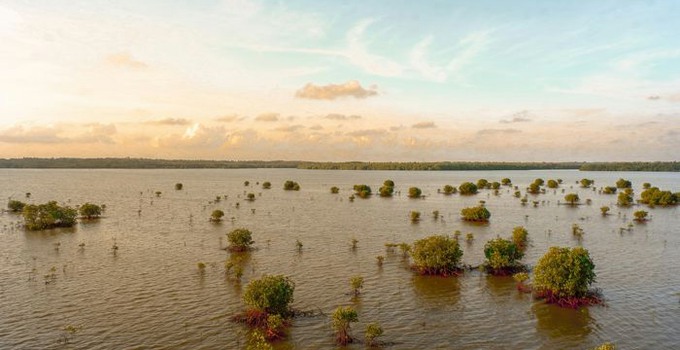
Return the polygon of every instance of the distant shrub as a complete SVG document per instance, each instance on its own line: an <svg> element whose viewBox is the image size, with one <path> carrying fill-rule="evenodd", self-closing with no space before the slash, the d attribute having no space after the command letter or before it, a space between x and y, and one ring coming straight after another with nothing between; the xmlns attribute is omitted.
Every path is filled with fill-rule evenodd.
<svg viewBox="0 0 680 350"><path fill-rule="evenodd" d="M477 193L478 191L478 186L473 183L469 182L463 182L459 187L459 193L462 195L472 195Z"/></svg>
<svg viewBox="0 0 680 350"><path fill-rule="evenodd" d="M484 179L478 179L476 185L478 189L482 189L486 188L489 184L488 180Z"/></svg>
<svg viewBox="0 0 680 350"><path fill-rule="evenodd" d="M23 210L26 204L26 203L16 200L9 200L8 203L8 209L12 212L19 212Z"/></svg>
<svg viewBox="0 0 680 350"><path fill-rule="evenodd" d="M88 219L98 218L102 213L102 208L98 205L90 203L84 203L78 208L79 212L80 215L87 218Z"/></svg>
<svg viewBox="0 0 680 350"><path fill-rule="evenodd" d="M564 200L570 204L570 205L574 205L580 201L578 194L574 193L570 193L566 195L565 194Z"/></svg>
<svg viewBox="0 0 680 350"><path fill-rule="evenodd" d="M602 206L600 209L602 215L604 216L608 215L609 210L610 212L610 207L606 206Z"/></svg>
<svg viewBox="0 0 680 350"><path fill-rule="evenodd" d="M262 188L265 189L271 189L271 183L272 182L266 181L262 183Z"/></svg>
<svg viewBox="0 0 680 350"><path fill-rule="evenodd" d="M228 233L227 236L229 243L230 243L229 250L234 251L244 251L248 250L253 243L251 231L243 228L238 228Z"/></svg>
<svg viewBox="0 0 680 350"><path fill-rule="evenodd" d="M298 191L300 190L300 186L297 182L290 180L288 180L284 182L283 190L291 190Z"/></svg>
<svg viewBox="0 0 680 350"><path fill-rule="evenodd" d="M631 188L632 186L632 185L631 181L620 178L616 181L616 187L619 188Z"/></svg>
<svg viewBox="0 0 680 350"><path fill-rule="evenodd" d="M554 189L559 187L559 185L557 181L551 179L547 181L547 187L550 188Z"/></svg>
<svg viewBox="0 0 680 350"><path fill-rule="evenodd" d="M511 179L507 178L503 178L501 181L501 184L505 186L511 186L512 184Z"/></svg>
<svg viewBox="0 0 680 350"><path fill-rule="evenodd" d="M675 205L680 202L680 193L673 193L669 191L662 191L656 187L652 187L645 190L641 193L641 198L640 202L648 205L651 207L658 206L664 206Z"/></svg>
<svg viewBox="0 0 680 350"><path fill-rule="evenodd" d="M448 195L455 194L457 191L458 190L454 187L450 185L445 185L443 188L443 193L446 195Z"/></svg>
<svg viewBox="0 0 680 350"><path fill-rule="evenodd" d="M247 200L252 201L256 200L255 199L255 194L253 193L248 193L247 196Z"/></svg>
<svg viewBox="0 0 680 350"><path fill-rule="evenodd" d="M627 207L625 206L629 206L632 204L633 200L632 196L625 192L620 192L618 195L617 201L617 205Z"/></svg>
<svg viewBox="0 0 680 350"><path fill-rule="evenodd" d="M457 273L460 269L460 264L463 253L457 240L441 235L434 235L414 242L411 248L411 256L413 260L413 268L421 274L449 276Z"/></svg>
<svg viewBox="0 0 680 350"><path fill-rule="evenodd" d="M417 187L410 187L408 191L408 197L411 198L417 198L421 197L422 193L422 191Z"/></svg>
<svg viewBox="0 0 680 350"><path fill-rule="evenodd" d="M486 222L490 219L491 214L486 207L480 205L480 206L464 208L461 211L461 216L464 221L482 222Z"/></svg>
<svg viewBox="0 0 680 350"><path fill-rule="evenodd" d="M410 218L412 222L418 222L420 219L421 213L418 211L411 211L410 214Z"/></svg>
<svg viewBox="0 0 680 350"><path fill-rule="evenodd" d="M589 188L590 186L594 184L594 180L590 179L589 179L583 178L585 179L581 179L579 182L581 186L581 187L585 188Z"/></svg>
<svg viewBox="0 0 680 350"><path fill-rule="evenodd" d="M176 183L175 186L175 190L182 190L183 188L183 184L181 183Z"/></svg>
<svg viewBox="0 0 680 350"><path fill-rule="evenodd" d="M226 214L221 210L217 209L211 213L211 221L217 222L221 221L222 217Z"/></svg>
<svg viewBox="0 0 680 350"><path fill-rule="evenodd" d="M635 221L642 222L647 220L648 212L643 210L639 210L634 212Z"/></svg>
<svg viewBox="0 0 680 350"><path fill-rule="evenodd" d="M617 187L611 186L607 186L603 188L602 193L605 194L615 194L617 191Z"/></svg>
<svg viewBox="0 0 680 350"><path fill-rule="evenodd" d="M330 188L330 192L333 194L338 194L339 192L339 188L335 186L334 186Z"/></svg>
<svg viewBox="0 0 680 350"><path fill-rule="evenodd" d="M384 180L383 186L379 188L379 193L381 197L390 197L393 195L394 191L394 185L395 187L394 181L390 180L386 180L385 182Z"/></svg>
<svg viewBox="0 0 680 350"><path fill-rule="evenodd" d="M355 190L355 195L359 196L361 198L365 198L363 199L370 197L372 193L370 186L363 184L358 184L353 186L354 192Z"/></svg>
<svg viewBox="0 0 680 350"><path fill-rule="evenodd" d="M24 206L22 213L26 228L30 230L41 230L59 227L71 227L76 224L77 210L67 206L59 206L56 201L51 201L47 203L38 205L28 204Z"/></svg>

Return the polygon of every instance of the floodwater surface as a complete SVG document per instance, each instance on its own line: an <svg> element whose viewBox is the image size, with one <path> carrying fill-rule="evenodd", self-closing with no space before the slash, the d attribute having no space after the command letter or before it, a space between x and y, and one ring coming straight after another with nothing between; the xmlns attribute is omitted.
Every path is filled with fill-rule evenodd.
<svg viewBox="0 0 680 350"><path fill-rule="evenodd" d="M296 283L294 308L322 312L322 316L294 318L287 339L275 346L282 349L335 349L329 314L338 306L353 305L359 313L359 323L351 325L354 337L362 339L366 324L379 321L385 332L381 339L392 349L587 349L609 341L621 349L678 349L680 338L680 208L616 207L616 195L605 195L576 185L581 178L595 179L595 187L612 186L619 177L631 180L637 199L645 181L664 190L680 191L680 173L543 171L392 172L388 171L327 171L282 169L214 170L0 170L0 196L35 203L54 200L74 206L88 201L108 206L102 219L81 222L73 228L34 232L20 228L21 216L6 212L0 215L0 349L246 349L249 331L229 318L245 308L241 298L248 282L265 274L286 274ZM509 237L514 226L526 226L531 242L524 261L532 267L550 246L582 246L588 249L596 266L597 280L593 287L601 290L607 305L565 310L518 292L511 277L494 277L475 271L451 278L416 276L399 252L387 253L385 243L411 242L430 235L462 232L463 262L474 266L483 262L483 243L498 236ZM509 187L503 187L497 196L490 189L473 196L439 195L436 189L482 178L495 181L508 176L522 192L536 178L565 180L560 189L529 197L529 205L522 206ZM240 283L224 271L231 254L224 250L226 233L241 226L252 231L256 249L243 255L244 271ZM354 184L368 184L375 194L385 179L395 180L397 193L394 197L348 200ZM493 216L487 225L471 224L459 220L460 209L477 204L482 199ZM359 299L350 297L349 277L359 275L366 279ZM574 207L557 204L571 191L593 203ZM651 221L634 224L633 211L649 210ZM425 199L409 199L406 195L410 186L422 188ZM209 222L210 213L219 208L226 214L222 223ZM283 191L282 186L287 179L299 182L301 191ZM570 229L575 222L586 232L580 241L574 238ZM408 216L413 209L422 212L421 222L412 225ZM605 218L598 209L605 204L613 209ZM375 264L378 255L386 256L382 267ZM244 200L248 192L256 193L255 201ZM205 273L199 273L197 262L206 263ZM330 194L329 187L339 186L340 194ZM69 324L77 329L74 335L64 330ZM272 189L261 189L264 181L272 182ZM173 189L176 182L184 183L183 191ZM463 239L468 232L475 236L471 243ZM439 210L441 219L432 219L433 210ZM363 349L365 345L356 343L347 348ZM300 253L296 247L296 239L304 244ZM356 249L351 249L352 239L358 240Z"/></svg>

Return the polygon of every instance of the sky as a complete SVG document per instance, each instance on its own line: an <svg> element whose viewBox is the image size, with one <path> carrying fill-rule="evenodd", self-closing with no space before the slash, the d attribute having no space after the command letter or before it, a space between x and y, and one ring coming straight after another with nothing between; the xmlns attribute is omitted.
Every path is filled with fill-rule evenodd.
<svg viewBox="0 0 680 350"><path fill-rule="evenodd" d="M246 160L379 161L680 161L680 1L370 1L145 0L31 1L0 0L0 157L127 157Z"/></svg>

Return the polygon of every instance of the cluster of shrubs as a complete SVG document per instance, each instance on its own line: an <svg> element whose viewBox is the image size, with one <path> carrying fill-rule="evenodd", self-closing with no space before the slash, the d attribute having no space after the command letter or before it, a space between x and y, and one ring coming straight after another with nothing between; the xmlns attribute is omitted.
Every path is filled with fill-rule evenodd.
<svg viewBox="0 0 680 350"><path fill-rule="evenodd" d="M79 215L84 219L92 219L100 217L104 206L100 206L92 203L85 203L75 208L64 205L59 205L56 201L52 201L42 204L29 204L16 200L10 200L8 203L8 209L12 212L20 212L24 220L25 227L30 230L42 230L60 227L72 227L77 223L77 219Z"/></svg>

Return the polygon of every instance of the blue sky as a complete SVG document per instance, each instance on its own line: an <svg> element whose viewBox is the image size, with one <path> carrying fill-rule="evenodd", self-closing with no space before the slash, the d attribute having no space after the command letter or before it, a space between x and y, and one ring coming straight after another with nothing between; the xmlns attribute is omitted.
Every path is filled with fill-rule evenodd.
<svg viewBox="0 0 680 350"><path fill-rule="evenodd" d="M370 160L677 160L680 147L680 26L676 19L680 3L667 1L511 1L351 1L335 2L313 1L8 1L0 6L0 134L0 156L136 156L168 158Z"/></svg>

